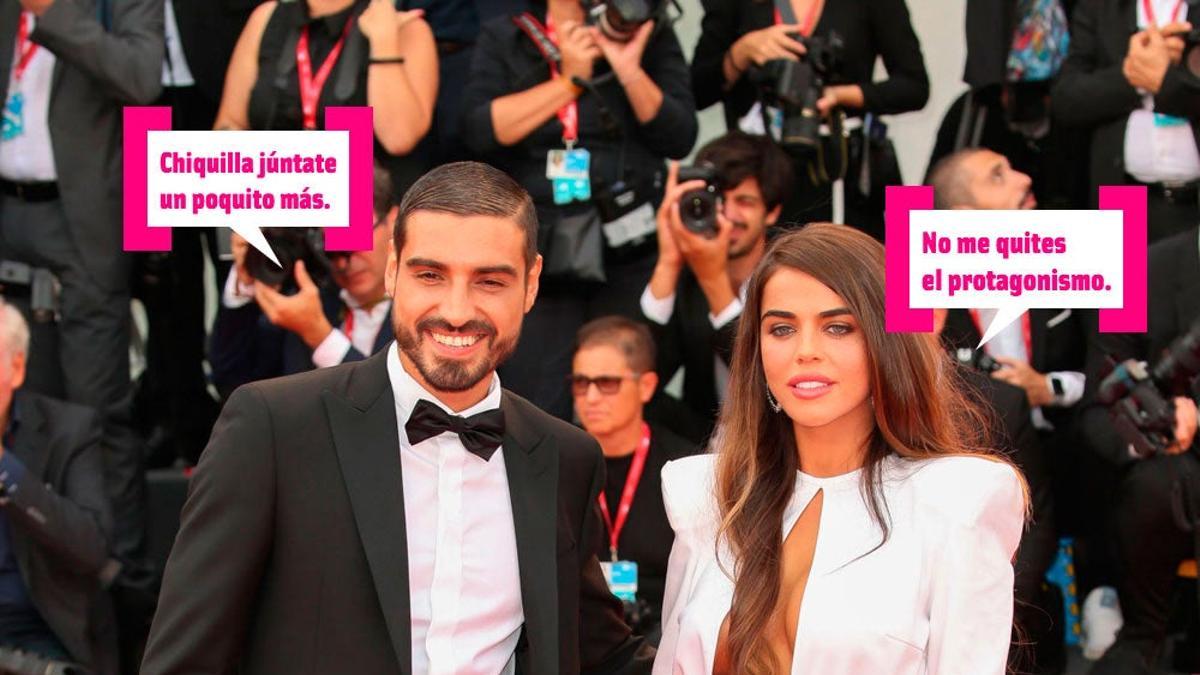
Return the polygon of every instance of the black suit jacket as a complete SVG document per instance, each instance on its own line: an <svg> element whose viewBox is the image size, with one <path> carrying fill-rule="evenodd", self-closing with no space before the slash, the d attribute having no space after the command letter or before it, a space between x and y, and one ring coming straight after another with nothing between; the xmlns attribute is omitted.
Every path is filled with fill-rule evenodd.
<svg viewBox="0 0 1200 675"><path fill-rule="evenodd" d="M240 672L244 674L412 673L404 503L396 410L384 351L364 361L253 384L238 389L227 404L192 479L141 671L144 675ZM552 417L507 391L501 401L507 424L503 445L515 527L525 627L516 655L519 674L648 673L653 651L631 636L617 600L608 591L592 545L600 530L596 499L605 476L599 446L581 430Z"/></svg>
<svg viewBox="0 0 1200 675"><path fill-rule="evenodd" d="M1124 161L1124 136L1128 115L1141 105L1141 97L1122 75L1122 67L1130 38L1137 30L1136 20L1137 0L1079 0L1071 25L1071 43L1069 53L1053 89L1053 111L1057 119L1067 124L1092 127L1090 173L1093 187L1126 183ZM1160 90L1154 99L1156 111L1189 119L1196 139L1200 144L1200 81L1179 64L1168 68ZM1200 0L1188 0L1188 15L1194 23L1200 15ZM1091 197L1093 205L1097 197L1094 191Z"/></svg>
<svg viewBox="0 0 1200 675"><path fill-rule="evenodd" d="M717 331L712 324L708 302L693 273L685 266L677 283L674 308L669 321L665 326L643 316L653 334L656 344L656 370L663 384L668 382L680 368L684 367L683 401L692 413L690 417L703 425L699 438L668 423L673 430L692 440L705 440L714 428L720 405L716 390L713 355L719 356L726 364L730 363L738 319L731 320Z"/></svg>
<svg viewBox="0 0 1200 675"><path fill-rule="evenodd" d="M19 417L10 451L27 468L26 478L10 491L2 508L11 526L13 551L31 598L39 613L74 659L103 675L117 675L116 633L111 604L100 580L109 562L107 537L111 530L111 515L103 480L102 430L97 415L92 409L19 390L14 398Z"/></svg>
<svg viewBox="0 0 1200 675"><path fill-rule="evenodd" d="M1028 311L1030 318L1031 366L1040 373L1064 371L1084 372L1085 363L1086 323L1080 310L1032 309ZM978 346L981 335L966 309L950 309L942 335L943 340L952 348L969 348L973 350ZM1047 420L1056 425L1070 423L1074 416L1071 408L1052 407L1048 406L1042 409Z"/></svg>
<svg viewBox="0 0 1200 675"><path fill-rule="evenodd" d="M264 0L172 0L174 13L184 56L196 86L208 100L219 102L222 96L225 77L234 46L250 14Z"/></svg>
<svg viewBox="0 0 1200 675"><path fill-rule="evenodd" d="M1107 356L1118 362L1128 359L1146 360L1152 365L1158 361L1172 341L1184 334L1200 313L1200 229L1193 228L1156 243L1148 249L1148 282L1147 333L1098 333L1095 312L1087 314L1092 323L1087 349L1087 382L1079 426L1086 442L1114 465L1123 465L1133 460L1127 452L1127 445L1117 436L1106 408L1095 400L1095 392L1107 370Z"/></svg>
<svg viewBox="0 0 1200 675"><path fill-rule="evenodd" d="M249 382L313 370L312 351L296 334L270 323L254 301L240 307L231 309L223 305L218 309L209 346L209 360L212 366L212 381L224 400L238 387ZM342 326L344 306L335 287L326 287L321 290L322 307L326 317L335 328ZM377 334L371 354L377 353L392 342L394 336L390 313ZM367 356L352 345L341 363L363 360Z"/></svg>

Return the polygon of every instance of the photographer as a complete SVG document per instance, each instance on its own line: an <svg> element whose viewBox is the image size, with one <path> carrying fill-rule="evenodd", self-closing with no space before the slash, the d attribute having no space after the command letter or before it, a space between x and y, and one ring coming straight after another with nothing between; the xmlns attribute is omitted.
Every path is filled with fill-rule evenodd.
<svg viewBox="0 0 1200 675"><path fill-rule="evenodd" d="M117 675L116 631L111 603L100 578L112 579L107 543L112 521L103 481L103 453L100 420L93 409L52 399L23 389L29 344L29 328L15 307L0 301L0 476L0 671L14 665L13 661L40 659L81 663L100 675ZM25 653L25 659L14 659L11 649Z"/></svg>
<svg viewBox="0 0 1200 675"><path fill-rule="evenodd" d="M712 214L715 231L695 232L684 225L679 200L693 191L707 187L703 181L677 182L678 167L672 164L665 195L657 215L659 253L653 276L640 297L643 316L654 331L659 354L658 371L661 381L669 381L680 367L684 368L683 401L706 425L705 438L712 429L728 383L730 351L749 276L765 252L768 229L776 223L792 181L791 164L786 154L767 138L734 131L710 142L695 155L696 166L709 165L713 170L713 188L721 197Z"/></svg>
<svg viewBox="0 0 1200 675"><path fill-rule="evenodd" d="M816 105L822 117L841 109L848 118L844 126L850 136L844 141L828 128L822 128L814 149L795 153L797 183L784 210L784 222L833 221L833 181L844 174L845 221L883 240L883 185L900 183L898 165L878 116L920 110L929 96L929 85L921 51L904 0L855 0L827 3L822 0L715 0L705 3L706 11L692 65L693 90L699 110L723 102L727 127L757 133L771 132L778 140L778 119L796 118L798 112L785 110L778 114L763 108L778 106L765 95L764 84L779 88L771 79L783 61L808 63L808 48L818 42L828 46L835 36L843 45ZM882 56L889 78L873 82L876 60ZM861 122L865 115L873 120L865 135Z"/></svg>
<svg viewBox="0 0 1200 675"><path fill-rule="evenodd" d="M576 330L590 318L610 314L637 316L638 296L650 276L655 260L654 211L660 197L664 158L686 156L696 138L697 125L686 63L677 39L662 10L619 30L606 18L591 24L579 0L528 0L523 14L493 18L481 31L464 100L463 136L468 149L515 178L532 195L540 221L538 249L545 261L538 301L526 318L522 340L501 373L507 385L542 408L566 420L572 416L571 396L566 384ZM610 14L618 10L612 4L600 8Z"/></svg>
<svg viewBox="0 0 1200 675"><path fill-rule="evenodd" d="M1121 572L1118 588L1124 623L1115 642L1091 671L1092 675L1138 675L1156 672L1168 628L1178 563L1196 556L1199 531L1184 531L1175 501L1182 498L1184 512L1195 510L1195 497L1200 496L1200 461L1193 445L1197 424L1196 403L1189 397L1163 393L1175 405L1174 441L1162 452L1142 458L1130 451L1130 443L1117 434L1110 412L1098 399L1097 391L1107 369L1108 357L1118 362L1128 359L1146 360L1153 366L1200 315L1200 229L1194 228L1154 244L1149 250L1147 328L1146 333L1093 333L1088 346L1088 382L1080 424L1087 444L1103 458L1111 473L1111 492L1108 496Z"/></svg>
<svg viewBox="0 0 1200 675"><path fill-rule="evenodd" d="M660 475L666 462L696 454L699 448L662 427L644 419L643 412L658 386L653 339L645 325L622 316L606 316L587 323L578 333L571 378L575 411L584 429L598 442L605 457L606 483L600 497L600 509L605 524L604 535L596 552L602 563L629 561L636 563L636 600L626 599L626 620L634 630L656 646L661 635L660 623L667 568L674 535L663 505Z"/></svg>
<svg viewBox="0 0 1200 675"><path fill-rule="evenodd" d="M372 250L327 255L333 285L313 282L318 270L310 270L302 258L296 261L290 282L297 288L292 296L254 278L247 256L257 256L261 265L271 271L275 265L250 248L244 239L234 234L234 265L227 277L213 330L209 353L213 382L223 399L243 383L362 359L389 344L394 337L390 318L391 302L384 291L384 271L396 210L390 198L391 192L387 173L377 166L374 173L375 219Z"/></svg>
<svg viewBox="0 0 1200 675"><path fill-rule="evenodd" d="M1054 113L1063 123L1091 129L1090 183L1093 206L1099 185L1142 184L1148 188L1147 222L1149 239L1152 243L1195 225L1200 196L1200 79L1182 63L1189 16L1194 6L1174 0L1084 0L1078 4L1073 18L1070 50L1051 94Z"/></svg>
<svg viewBox="0 0 1200 675"><path fill-rule="evenodd" d="M253 11L233 52L214 129L294 130L324 128L324 110L328 106L368 106L372 107L377 159L389 170L398 194L423 172L425 160L411 153L430 130L438 87L438 59L433 33L423 18L423 10L398 11L393 0L299 0L288 2L267 2Z"/></svg>

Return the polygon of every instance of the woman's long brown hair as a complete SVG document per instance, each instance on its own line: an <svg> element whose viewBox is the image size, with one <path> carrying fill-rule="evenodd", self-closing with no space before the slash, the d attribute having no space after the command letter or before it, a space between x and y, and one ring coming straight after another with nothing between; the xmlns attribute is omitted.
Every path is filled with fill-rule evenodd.
<svg viewBox="0 0 1200 675"><path fill-rule="evenodd" d="M725 541L733 555L735 590L729 617L728 649L733 673L751 675L776 673L777 667L762 635L779 597L783 513L793 493L799 461L791 418L770 409L760 349L763 287L775 272L784 268L803 271L842 297L859 325L866 343L876 425L868 441L861 487L868 509L881 531L880 547L887 541L891 528L881 488L881 464L888 454L919 458L958 454L976 454L1001 459L988 448L989 413L959 380L956 367L936 340L926 333L886 333L884 317L884 249L877 241L851 227L816 222L775 240L751 277L732 355L730 387L721 415L717 439L716 492L721 521L719 541Z"/></svg>

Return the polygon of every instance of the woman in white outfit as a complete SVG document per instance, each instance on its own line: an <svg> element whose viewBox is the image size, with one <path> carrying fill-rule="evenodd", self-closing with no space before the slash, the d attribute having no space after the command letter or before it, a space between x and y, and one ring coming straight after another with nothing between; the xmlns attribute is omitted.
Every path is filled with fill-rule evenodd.
<svg viewBox="0 0 1200 675"><path fill-rule="evenodd" d="M777 239L750 281L732 360L730 385L713 454L669 462L662 474L663 499L676 536L668 568L662 637L654 674L1003 675L1012 629L1014 556L1026 515L1025 481L1009 462L988 449L989 414L959 383L957 371L931 334L884 331L884 249L867 235L842 225L814 224Z"/></svg>

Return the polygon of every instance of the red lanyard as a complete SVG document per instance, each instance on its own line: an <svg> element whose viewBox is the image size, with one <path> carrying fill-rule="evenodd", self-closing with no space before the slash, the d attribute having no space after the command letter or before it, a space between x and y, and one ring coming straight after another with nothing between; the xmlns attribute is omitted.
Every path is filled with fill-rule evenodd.
<svg viewBox="0 0 1200 675"><path fill-rule="evenodd" d="M353 339L352 337L354 325L354 310L347 306L345 309L345 317L343 323L343 332L348 338Z"/></svg>
<svg viewBox="0 0 1200 675"><path fill-rule="evenodd" d="M642 475L649 449L651 434L648 425L643 422L642 429L642 436L633 456L619 503L615 524L611 517L608 506L606 495L602 492L598 498L599 506L610 535L610 552L613 563L617 561L617 551L619 536L626 522L636 490Z"/></svg>
<svg viewBox="0 0 1200 675"><path fill-rule="evenodd" d="M1143 7L1148 25L1157 27L1158 24L1151 0L1143 0ZM1183 5L1183 0L1177 0L1175 5L1170 14L1170 21L1175 21Z"/></svg>
<svg viewBox="0 0 1200 675"><path fill-rule="evenodd" d="M1031 340L1031 326L1029 312L1024 312L1021 317L1022 326L1022 336L1026 352L1025 356L1025 360L1029 362L1033 360ZM982 336L984 332L979 315L979 311L973 308L968 310L970 316L979 334ZM985 346L985 351L990 352L989 348L990 342Z"/></svg>
<svg viewBox="0 0 1200 675"><path fill-rule="evenodd" d="M812 0L804 20L800 27L799 32L807 38L815 27L817 10L823 0ZM781 14L777 7L774 12L774 20L777 25L783 23ZM784 0L789 2L791 0Z"/></svg>
<svg viewBox="0 0 1200 675"><path fill-rule="evenodd" d="M572 101L558 110L557 116L563 128L562 140L569 149L578 141L578 104L576 100ZM552 18L548 15L544 26L540 25L535 17L530 16L531 20L544 32L549 40L557 46L556 29ZM556 78L560 75L556 63L543 50L542 54L549 64L552 77ZM539 45L539 51L542 51L541 45Z"/></svg>
<svg viewBox="0 0 1200 675"><path fill-rule="evenodd" d="M38 48L37 44L32 42L29 38L33 21L33 16L31 12L25 11L21 13L21 20L18 28L16 41L18 53L18 58L13 75L15 81L19 82Z"/></svg>
<svg viewBox="0 0 1200 675"><path fill-rule="evenodd" d="M299 86L305 129L316 129L317 106L321 91L333 68L343 47L353 19L352 15L347 21L339 39L322 64L314 79L309 51L309 26L304 26L296 46L296 59L299 75Z"/></svg>

